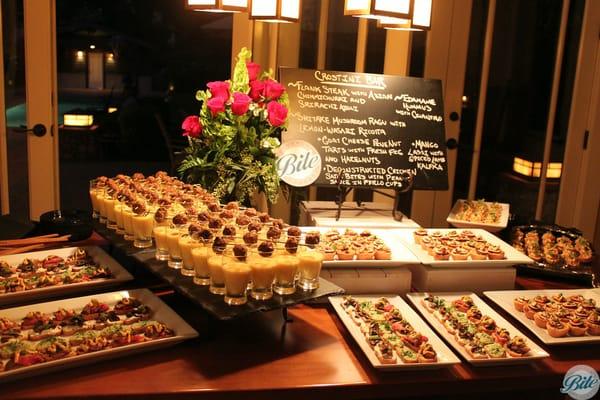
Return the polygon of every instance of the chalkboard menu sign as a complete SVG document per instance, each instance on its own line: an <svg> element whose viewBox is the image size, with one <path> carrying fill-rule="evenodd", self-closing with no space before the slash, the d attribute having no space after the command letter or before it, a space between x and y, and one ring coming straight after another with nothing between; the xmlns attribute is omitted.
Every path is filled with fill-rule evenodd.
<svg viewBox="0 0 600 400"><path fill-rule="evenodd" d="M344 186L399 189L402 185L402 178L409 174L414 174L414 189L446 190L448 185L442 89L440 80L434 80L384 75L286 68L280 68L280 80L287 90L290 104L288 130L283 134L278 163L279 176L285 181L295 186L304 186L314 183L321 185L337 185L339 178Z"/></svg>

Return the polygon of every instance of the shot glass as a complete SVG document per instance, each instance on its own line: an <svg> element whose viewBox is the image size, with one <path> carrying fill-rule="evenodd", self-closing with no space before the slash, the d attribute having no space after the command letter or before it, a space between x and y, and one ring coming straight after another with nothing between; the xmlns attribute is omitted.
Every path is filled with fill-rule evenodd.
<svg viewBox="0 0 600 400"><path fill-rule="evenodd" d="M123 220L124 232L125 232L124 237L125 240L132 241L134 240L133 217L133 212L129 206L125 206L122 211L123 216Z"/></svg>
<svg viewBox="0 0 600 400"><path fill-rule="evenodd" d="M89 181L89 192L93 213L92 211L92 216L94 219L98 219L100 215L99 212L100 208L99 203L100 202L97 195L100 190L97 187L97 179L93 179Z"/></svg>
<svg viewBox="0 0 600 400"><path fill-rule="evenodd" d="M173 226L168 229L167 235L167 239L168 249L169 253L168 266L175 269L179 269L183 266L181 251L179 245L179 237L183 234L183 229L177 226Z"/></svg>
<svg viewBox="0 0 600 400"><path fill-rule="evenodd" d="M297 284L302 290L309 291L317 289L319 286L319 277L323 261L323 254L318 250L314 248L302 247L300 251L297 253L299 278Z"/></svg>
<svg viewBox="0 0 600 400"><path fill-rule="evenodd" d="M193 282L198 285L205 286L210 285L210 272L208 264L208 258L215 255L210 246L204 245L202 246L193 248L191 251L193 260L194 268L194 275Z"/></svg>
<svg viewBox="0 0 600 400"><path fill-rule="evenodd" d="M210 278L210 282L209 291L214 294L220 295L224 295L225 293L224 275L223 268L223 256L220 254L216 254L211 256L207 258L207 263L209 270Z"/></svg>
<svg viewBox="0 0 600 400"><path fill-rule="evenodd" d="M141 248L147 248L153 246L152 235L154 222L152 213L146 212L142 214L132 214L132 220L134 239L134 247Z"/></svg>
<svg viewBox="0 0 600 400"><path fill-rule="evenodd" d="M125 233L124 226L123 209L125 206L125 204L121 202L115 202L114 208L116 223L116 230L117 234L124 235Z"/></svg>
<svg viewBox="0 0 600 400"><path fill-rule="evenodd" d="M108 229L116 230L117 228L115 210L114 206L117 201L116 199L107 194L104 198L104 205L106 216L106 225Z"/></svg>
<svg viewBox="0 0 600 400"><path fill-rule="evenodd" d="M248 257L248 264L251 270L251 275L252 287L250 293L251 297L256 300L267 300L273 297L273 284L275 277L275 262L271 258L259 256L257 253Z"/></svg>
<svg viewBox="0 0 600 400"><path fill-rule="evenodd" d="M167 236L168 231L171 227L163 225L159 225L154 227L153 231L156 247L155 258L160 261L169 261L169 252Z"/></svg>
<svg viewBox="0 0 600 400"><path fill-rule="evenodd" d="M246 292L250 281L251 274L251 270L246 262L239 261L232 259L224 259L223 266L222 265L225 289L224 302L230 305L244 305L247 301L247 296Z"/></svg>
<svg viewBox="0 0 600 400"><path fill-rule="evenodd" d="M203 244L200 243L189 234L184 234L179 237L178 242L182 260L181 274L185 276L194 276L195 274L194 263L192 254L192 250L197 247L199 247Z"/></svg>
<svg viewBox="0 0 600 400"><path fill-rule="evenodd" d="M273 258L274 263L275 275L273 290L276 293L280 295L289 295L295 293L296 289L295 282L295 278L299 263L297 256L285 255L280 255Z"/></svg>

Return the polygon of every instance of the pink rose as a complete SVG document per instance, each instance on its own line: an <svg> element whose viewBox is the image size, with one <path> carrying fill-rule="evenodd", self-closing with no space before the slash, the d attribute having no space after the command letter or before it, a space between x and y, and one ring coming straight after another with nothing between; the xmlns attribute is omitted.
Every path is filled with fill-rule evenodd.
<svg viewBox="0 0 600 400"><path fill-rule="evenodd" d="M247 62L246 64L249 77L249 81L255 81L258 77L261 68L259 64L252 62Z"/></svg>
<svg viewBox="0 0 600 400"><path fill-rule="evenodd" d="M215 81L213 82L209 82L207 85L211 93L212 98L223 98L225 101L229 99L230 95L229 91L230 87L230 83L223 81Z"/></svg>
<svg viewBox="0 0 600 400"><path fill-rule="evenodd" d="M284 105L274 101L268 103L267 107L268 115L268 120L270 124L274 127L278 127L284 124L286 121L288 110Z"/></svg>
<svg viewBox="0 0 600 400"><path fill-rule="evenodd" d="M264 97L271 100L276 100L283 94L285 90L284 86L276 81L271 79L266 79L264 85Z"/></svg>
<svg viewBox="0 0 600 400"><path fill-rule="evenodd" d="M253 100L257 102L260 100L263 95L265 85L263 81L256 80L249 82L250 90L249 95L252 99Z"/></svg>
<svg viewBox="0 0 600 400"><path fill-rule="evenodd" d="M233 95L233 102L231 107L233 114L238 115L242 115L246 113L249 109L249 105L252 99L247 95L236 91Z"/></svg>
<svg viewBox="0 0 600 400"><path fill-rule="evenodd" d="M183 136L186 136L190 137L195 138L199 137L202 131L202 126L199 117L195 115L193 115L185 118L182 124L182 128L184 131Z"/></svg>
<svg viewBox="0 0 600 400"><path fill-rule="evenodd" d="M226 111L225 110L225 103L226 99L222 97L212 97L214 98L210 98L207 102L207 106L211 112L212 116L215 117L218 113Z"/></svg>

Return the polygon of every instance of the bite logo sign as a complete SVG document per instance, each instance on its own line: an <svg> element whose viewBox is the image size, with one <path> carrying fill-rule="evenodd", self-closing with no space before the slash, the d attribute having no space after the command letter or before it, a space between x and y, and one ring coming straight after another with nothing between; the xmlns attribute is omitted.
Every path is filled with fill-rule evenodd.
<svg viewBox="0 0 600 400"><path fill-rule="evenodd" d="M276 165L280 179L292 186L299 187L307 186L315 182L321 173L322 161L318 151L308 142L301 140L291 140L284 143L280 146L277 152L278 159Z"/></svg>
<svg viewBox="0 0 600 400"><path fill-rule="evenodd" d="M592 398L597 394L600 387L600 379L598 374L594 369L587 365L576 365L568 370L563 380L563 386L560 390L561 393L566 394L570 397L576 400L587 400Z"/></svg>

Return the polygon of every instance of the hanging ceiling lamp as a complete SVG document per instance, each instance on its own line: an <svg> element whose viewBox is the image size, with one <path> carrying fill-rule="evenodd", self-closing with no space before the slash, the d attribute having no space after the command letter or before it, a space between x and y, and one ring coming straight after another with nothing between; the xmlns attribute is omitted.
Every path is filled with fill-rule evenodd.
<svg viewBox="0 0 600 400"><path fill-rule="evenodd" d="M299 22L300 16L300 0L249 0L249 18L266 22L282 23Z"/></svg>
<svg viewBox="0 0 600 400"><path fill-rule="evenodd" d="M186 0L186 8L196 11L215 12L248 12L248 0Z"/></svg>
<svg viewBox="0 0 600 400"><path fill-rule="evenodd" d="M405 19L409 19L411 16L411 6L412 0L345 0L344 14L357 17L378 19L382 18Z"/></svg>
<svg viewBox="0 0 600 400"><path fill-rule="evenodd" d="M412 14L409 19L405 19L389 18L387 17L379 19L378 26L387 29L404 30L417 31L430 30L431 24L432 0L414 0Z"/></svg>

